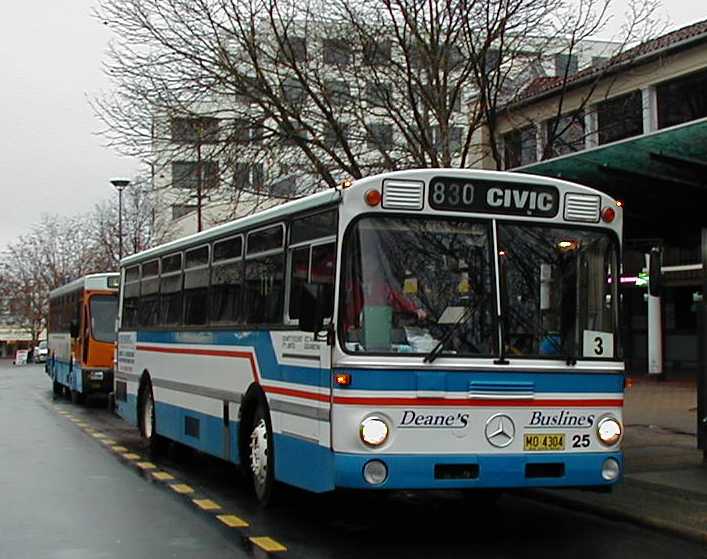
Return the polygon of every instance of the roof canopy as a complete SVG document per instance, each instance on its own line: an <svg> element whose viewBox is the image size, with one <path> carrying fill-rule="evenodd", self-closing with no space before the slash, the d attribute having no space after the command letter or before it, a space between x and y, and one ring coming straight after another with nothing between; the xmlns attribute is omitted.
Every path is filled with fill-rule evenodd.
<svg viewBox="0 0 707 559"><path fill-rule="evenodd" d="M591 186L625 202L626 236L660 236L667 239L684 237L686 227L696 228L707 224L707 118L659 131L525 166L514 170L521 172L559 178Z"/></svg>

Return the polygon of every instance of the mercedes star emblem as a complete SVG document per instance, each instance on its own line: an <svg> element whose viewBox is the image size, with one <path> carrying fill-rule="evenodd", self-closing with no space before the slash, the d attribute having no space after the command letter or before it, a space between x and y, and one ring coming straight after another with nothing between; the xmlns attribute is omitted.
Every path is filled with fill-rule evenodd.
<svg viewBox="0 0 707 559"><path fill-rule="evenodd" d="M515 434L515 426L513 421L508 415L499 413L488 419L485 428L485 436L489 443L496 447L501 448L507 447L513 441Z"/></svg>

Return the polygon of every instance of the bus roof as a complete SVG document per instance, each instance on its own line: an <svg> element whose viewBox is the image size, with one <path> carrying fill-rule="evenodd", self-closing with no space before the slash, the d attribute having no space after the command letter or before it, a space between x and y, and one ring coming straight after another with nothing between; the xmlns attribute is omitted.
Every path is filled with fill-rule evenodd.
<svg viewBox="0 0 707 559"><path fill-rule="evenodd" d="M161 254L181 249L243 230L248 227L256 226L261 223L274 220L298 212L310 210L329 205L336 202L340 199L340 191L336 189L329 189L325 191L317 193L270 208L258 213L246 216L176 240L141 252L122 259L121 266L127 266Z"/></svg>
<svg viewBox="0 0 707 559"><path fill-rule="evenodd" d="M173 251L177 251L219 238L296 213L327 206L341 200L342 196L342 188L330 189L279 205L260 212L231 221L201 232L196 233L121 259L121 267L129 266ZM456 176L474 179L493 179L507 183L522 183L526 185L550 186L579 189L589 194L596 194L610 199L606 194L589 187L554 178L528 174L485 170L452 168L426 168L387 172L361 178L354 181L346 190L369 188L371 184L387 179L416 179L427 182L436 175Z"/></svg>
<svg viewBox="0 0 707 559"><path fill-rule="evenodd" d="M80 289L117 289L117 287L108 287L108 278L119 278L119 273L115 272L110 272L108 273L99 273L86 275L51 291L49 295L51 299Z"/></svg>

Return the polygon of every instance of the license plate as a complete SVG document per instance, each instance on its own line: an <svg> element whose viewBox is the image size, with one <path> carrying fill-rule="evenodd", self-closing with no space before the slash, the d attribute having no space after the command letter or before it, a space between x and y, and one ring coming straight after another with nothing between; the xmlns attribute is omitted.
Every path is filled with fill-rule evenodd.
<svg viewBox="0 0 707 559"><path fill-rule="evenodd" d="M547 434L526 434L524 436L524 451L557 451L565 449L565 435L553 433Z"/></svg>

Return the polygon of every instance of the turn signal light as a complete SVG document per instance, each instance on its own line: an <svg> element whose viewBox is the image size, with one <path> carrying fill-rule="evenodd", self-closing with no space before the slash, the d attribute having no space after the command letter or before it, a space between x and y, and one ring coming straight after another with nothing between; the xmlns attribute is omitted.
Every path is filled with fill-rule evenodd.
<svg viewBox="0 0 707 559"><path fill-rule="evenodd" d="M616 214L616 212L613 208L609 207L605 207L602 211L601 214L602 220L607 223L611 223L615 218Z"/></svg>
<svg viewBox="0 0 707 559"><path fill-rule="evenodd" d="M335 383L339 386L348 386L351 384L352 378L351 380L351 375L347 373L337 373L335 376Z"/></svg>
<svg viewBox="0 0 707 559"><path fill-rule="evenodd" d="M370 189L365 194L365 200L368 205L374 207L379 205L382 197L380 191L374 189Z"/></svg>

